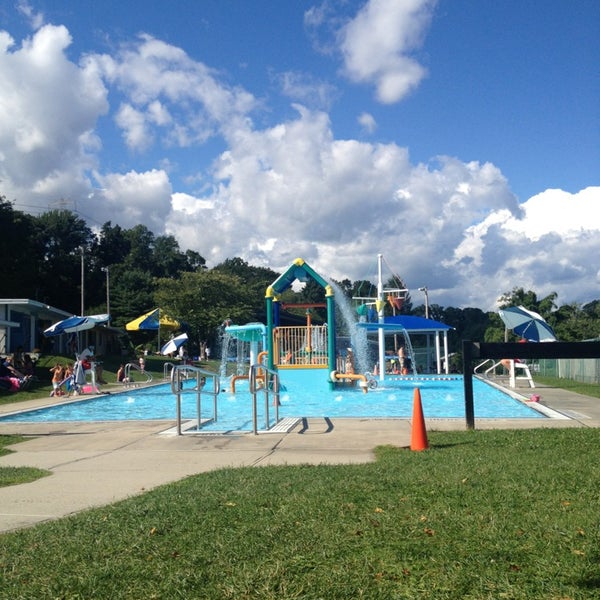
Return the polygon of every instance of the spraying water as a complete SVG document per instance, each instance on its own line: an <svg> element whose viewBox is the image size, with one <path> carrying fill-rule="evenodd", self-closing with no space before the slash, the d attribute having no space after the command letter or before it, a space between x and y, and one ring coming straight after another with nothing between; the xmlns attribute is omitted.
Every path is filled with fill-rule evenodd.
<svg viewBox="0 0 600 600"><path fill-rule="evenodd" d="M221 355L221 359L219 371L219 375L221 379L225 379L227 375L227 359L229 355L232 338L229 334L222 330L219 338L217 338L217 342L220 347Z"/></svg>
<svg viewBox="0 0 600 600"><path fill-rule="evenodd" d="M334 290L335 296L336 307L341 315L345 330L350 339L350 344L353 349L356 361L355 368L358 373L364 373L370 370L368 363L368 345L366 332L356 327L357 321L356 314L350 302L340 287L332 281L327 281Z"/></svg>

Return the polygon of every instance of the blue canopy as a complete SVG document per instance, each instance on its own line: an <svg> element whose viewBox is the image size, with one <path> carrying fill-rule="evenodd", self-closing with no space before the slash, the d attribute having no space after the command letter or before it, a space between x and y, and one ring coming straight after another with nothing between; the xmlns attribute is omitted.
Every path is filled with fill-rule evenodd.
<svg viewBox="0 0 600 600"><path fill-rule="evenodd" d="M398 316L385 317L383 325L377 322L361 322L356 325L361 328L366 328L368 332L376 331L381 328L388 332L405 330L409 333L432 333L438 331L445 331L453 329L452 327L440 322L434 320L416 316L406 315L396 315Z"/></svg>

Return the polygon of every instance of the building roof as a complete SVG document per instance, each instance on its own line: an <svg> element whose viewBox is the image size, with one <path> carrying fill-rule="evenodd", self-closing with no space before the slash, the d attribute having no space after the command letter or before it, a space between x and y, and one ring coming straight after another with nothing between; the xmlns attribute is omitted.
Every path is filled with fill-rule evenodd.
<svg viewBox="0 0 600 600"><path fill-rule="evenodd" d="M447 331L454 328L441 322L416 316L406 315L396 315L398 316L384 317L383 329L387 332L399 331L406 330L409 334L428 333L432 333L442 331ZM367 329L367 331L376 331L382 326L376 322L369 323L359 323L358 326Z"/></svg>
<svg viewBox="0 0 600 600"><path fill-rule="evenodd" d="M0 299L0 306L4 306L23 313L33 315L43 320L60 320L73 315L65 311L35 300L29 299Z"/></svg>

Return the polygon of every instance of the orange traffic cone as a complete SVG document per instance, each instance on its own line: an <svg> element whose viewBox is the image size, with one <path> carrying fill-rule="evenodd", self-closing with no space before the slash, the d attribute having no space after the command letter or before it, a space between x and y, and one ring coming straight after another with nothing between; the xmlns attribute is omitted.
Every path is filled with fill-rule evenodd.
<svg viewBox="0 0 600 600"><path fill-rule="evenodd" d="M413 402L413 411L411 437L411 451L421 451L429 448L425 423L422 408L420 391L419 388L415 388Z"/></svg>

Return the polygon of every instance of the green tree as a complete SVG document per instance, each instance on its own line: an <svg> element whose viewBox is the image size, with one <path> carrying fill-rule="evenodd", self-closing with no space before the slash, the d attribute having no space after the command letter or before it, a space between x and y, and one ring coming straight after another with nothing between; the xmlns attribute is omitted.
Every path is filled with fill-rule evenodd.
<svg viewBox="0 0 600 600"><path fill-rule="evenodd" d="M11 202L0 196L0 246L0 255L4 258L0 280L0 297L7 298L31 298L38 299L42 293L39 281L37 277L38 267L41 260L36 243L35 226L34 219L28 215L19 211L15 211Z"/></svg>
<svg viewBox="0 0 600 600"><path fill-rule="evenodd" d="M552 313L552 319L551 323L558 338L561 341L573 342L594 339L600 336L600 321L593 311L586 310L576 303L561 305L556 311Z"/></svg>
<svg viewBox="0 0 600 600"><path fill-rule="evenodd" d="M204 258L196 251L188 249L185 253L188 268L186 270L194 271L206 268L206 262Z"/></svg>
<svg viewBox="0 0 600 600"><path fill-rule="evenodd" d="M112 268L111 273L111 298L110 296L112 323L116 326L123 326L128 322L156 307L154 296L156 288L156 280L149 272L138 269L131 269L124 265L117 265Z"/></svg>
<svg viewBox="0 0 600 600"><path fill-rule="evenodd" d="M113 226L109 220L103 225L97 238L96 238L93 251L101 267L105 267L124 262L130 253L131 244L125 231L118 225Z"/></svg>
<svg viewBox="0 0 600 600"><path fill-rule="evenodd" d="M447 307L442 310L439 320L447 325L453 327L454 331L449 333L450 351L457 352L462 350L462 340L483 341L489 326L489 315L477 308L468 307L463 309L461 308Z"/></svg>
<svg viewBox="0 0 600 600"><path fill-rule="evenodd" d="M149 273L153 273L155 235L146 226L139 224L124 232L126 238L129 244L129 252L124 261L126 266L131 269L136 269L145 271Z"/></svg>
<svg viewBox="0 0 600 600"><path fill-rule="evenodd" d="M238 277L244 289L244 295L248 297L249 307L251 311L251 316L250 320L254 321L265 322L266 318L265 311L265 293L268 286L270 285L278 278L279 274L269 268L252 266L242 259L237 257L226 260L214 267L213 271L217 273L221 273Z"/></svg>
<svg viewBox="0 0 600 600"><path fill-rule="evenodd" d="M154 243L152 250L153 256L152 267L152 271L155 276L161 278L172 278L177 277L180 271L188 270L188 263L185 255L180 250L179 245L174 236L168 235L156 237Z"/></svg>
<svg viewBox="0 0 600 600"><path fill-rule="evenodd" d="M499 308L505 308L511 306L523 306L528 309L539 313L543 318L548 319L556 308L557 293L553 292L540 300L535 292L530 290L526 291L522 288L515 288L510 292L504 293L499 300Z"/></svg>
<svg viewBox="0 0 600 600"><path fill-rule="evenodd" d="M195 342L199 343L203 340L214 340L218 329L226 319L242 324L252 320L252 300L239 277L214 270L209 271L183 272L179 279L162 278L157 281L157 289L155 293L155 303L174 317L182 320L188 325Z"/></svg>
<svg viewBox="0 0 600 600"><path fill-rule="evenodd" d="M39 299L50 304L64 309L75 314L80 313L81 283L81 258L83 252L83 263L84 292L89 275L86 261L94 239L93 233L84 220L67 210L53 210L38 216L35 220L36 228L35 241L40 259L37 274L41 292Z"/></svg>

